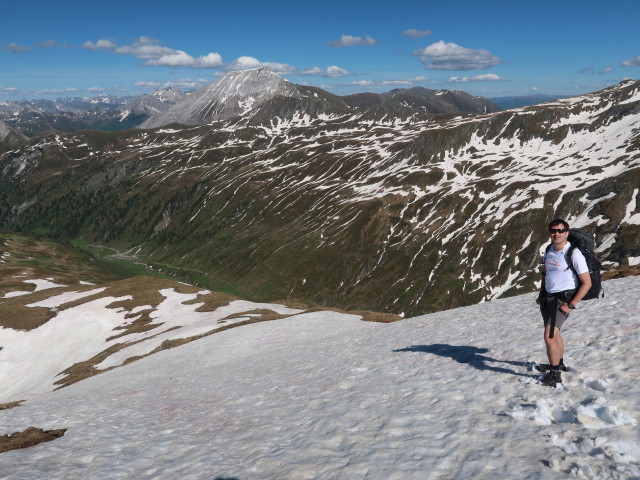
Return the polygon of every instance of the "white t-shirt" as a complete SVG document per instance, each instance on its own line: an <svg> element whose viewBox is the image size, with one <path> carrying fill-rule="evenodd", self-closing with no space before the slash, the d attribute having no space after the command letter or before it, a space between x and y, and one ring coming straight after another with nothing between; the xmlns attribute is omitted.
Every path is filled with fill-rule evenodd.
<svg viewBox="0 0 640 480"><path fill-rule="evenodd" d="M554 293L576 289L579 285L577 277L569 267L566 261L566 254L571 245L568 241L567 244L561 251L556 251L552 245L545 254L544 261L546 274L545 275L545 290L549 293ZM578 275L589 271L583 254L576 248L572 254L572 263Z"/></svg>

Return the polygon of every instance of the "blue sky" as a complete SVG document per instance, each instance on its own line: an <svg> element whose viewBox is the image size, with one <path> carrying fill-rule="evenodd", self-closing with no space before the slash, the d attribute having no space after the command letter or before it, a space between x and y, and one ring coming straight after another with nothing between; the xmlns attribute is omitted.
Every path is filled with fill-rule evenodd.
<svg viewBox="0 0 640 480"><path fill-rule="evenodd" d="M231 70L267 66L294 83L314 85L339 95L368 91L379 92L415 86L455 89L489 97L536 94L573 95L598 90L628 78L640 79L640 3L634 0L526 2L512 1L333 1L314 2L296 1L165 1L145 2L113 0L109 2L65 1L56 2L35 0L28 2L5 2L0 20L0 101L24 98L53 98L63 96L92 96L103 92L118 95L138 95L170 84L188 90L204 85Z"/></svg>

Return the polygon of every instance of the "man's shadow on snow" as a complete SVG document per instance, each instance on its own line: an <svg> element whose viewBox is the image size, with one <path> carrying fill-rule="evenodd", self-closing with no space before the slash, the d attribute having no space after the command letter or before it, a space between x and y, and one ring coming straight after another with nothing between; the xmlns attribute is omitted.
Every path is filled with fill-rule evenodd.
<svg viewBox="0 0 640 480"><path fill-rule="evenodd" d="M510 365L523 367L526 366L525 362L516 361L498 360L482 354L489 352L488 348L480 348L472 346L457 346L445 344L435 344L431 345L416 345L400 349L392 350L395 352L418 352L429 353L444 357L450 358L461 364L467 364L479 370L488 370L496 372L528 377L529 375L517 372L511 369L507 368L488 365L487 362L492 363L502 363Z"/></svg>

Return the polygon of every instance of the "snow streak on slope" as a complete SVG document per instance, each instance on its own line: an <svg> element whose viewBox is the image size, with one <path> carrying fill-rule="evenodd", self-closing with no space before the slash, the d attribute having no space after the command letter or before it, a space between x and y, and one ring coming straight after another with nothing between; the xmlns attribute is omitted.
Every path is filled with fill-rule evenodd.
<svg viewBox="0 0 640 480"><path fill-rule="evenodd" d="M391 324L371 324L327 311L232 329L152 356L54 392L31 399L24 406L0 412L0 434L23 430L31 424L46 429L68 429L64 438L0 455L0 478L15 479L49 478L240 478L244 479L307 478L429 479L453 478L552 479L631 479L640 476L640 401L637 394L640 300L628 293L640 289L640 276L606 282L607 298L581 303L565 325L566 363L572 367L558 390L540 386L528 363L545 359L540 317L531 294L410 319Z"/></svg>

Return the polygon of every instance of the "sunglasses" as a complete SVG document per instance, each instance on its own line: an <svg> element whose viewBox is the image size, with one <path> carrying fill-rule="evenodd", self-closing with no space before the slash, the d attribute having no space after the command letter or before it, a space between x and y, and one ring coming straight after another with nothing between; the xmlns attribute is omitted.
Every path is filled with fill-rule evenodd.
<svg viewBox="0 0 640 480"><path fill-rule="evenodd" d="M550 234L558 233L563 234L561 233L565 233L569 230L565 229L558 229L550 228L549 231Z"/></svg>

